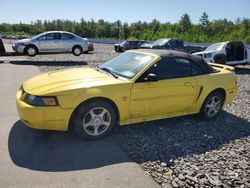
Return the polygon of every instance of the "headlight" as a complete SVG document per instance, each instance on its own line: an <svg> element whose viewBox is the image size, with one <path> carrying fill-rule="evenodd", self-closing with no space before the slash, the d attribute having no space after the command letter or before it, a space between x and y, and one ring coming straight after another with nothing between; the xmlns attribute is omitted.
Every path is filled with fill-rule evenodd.
<svg viewBox="0 0 250 188"><path fill-rule="evenodd" d="M14 45L21 46L26 46L28 44L24 43L17 43Z"/></svg>
<svg viewBox="0 0 250 188"><path fill-rule="evenodd" d="M27 95L25 98L25 101L26 103L31 105L34 106L59 106L59 104L57 98L54 96L36 96L28 94Z"/></svg>
<svg viewBox="0 0 250 188"><path fill-rule="evenodd" d="M212 53L205 53L204 56L206 58L211 58L212 57Z"/></svg>

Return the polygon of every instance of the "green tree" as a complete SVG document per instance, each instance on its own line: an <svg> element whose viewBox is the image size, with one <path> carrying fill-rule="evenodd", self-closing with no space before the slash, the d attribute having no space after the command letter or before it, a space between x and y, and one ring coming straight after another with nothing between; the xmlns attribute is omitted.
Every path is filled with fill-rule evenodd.
<svg viewBox="0 0 250 188"><path fill-rule="evenodd" d="M209 22L208 15L206 12L203 12L202 16L199 18L199 23L200 21L201 25L206 26L208 26Z"/></svg>
<svg viewBox="0 0 250 188"><path fill-rule="evenodd" d="M187 13L186 13L182 15L180 20L179 23L182 27L182 30L185 31L186 31L191 28L192 25L190 17Z"/></svg>

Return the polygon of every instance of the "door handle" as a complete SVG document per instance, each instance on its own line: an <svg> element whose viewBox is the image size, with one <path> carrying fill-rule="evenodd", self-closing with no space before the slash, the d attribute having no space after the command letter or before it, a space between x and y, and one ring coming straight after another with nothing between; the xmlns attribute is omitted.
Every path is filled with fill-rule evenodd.
<svg viewBox="0 0 250 188"><path fill-rule="evenodd" d="M184 85L187 86L191 86L191 82L185 82Z"/></svg>

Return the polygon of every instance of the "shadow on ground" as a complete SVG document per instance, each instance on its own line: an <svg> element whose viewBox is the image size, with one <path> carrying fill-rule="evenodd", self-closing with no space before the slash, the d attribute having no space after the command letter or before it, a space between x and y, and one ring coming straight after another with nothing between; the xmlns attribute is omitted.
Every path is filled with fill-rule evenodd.
<svg viewBox="0 0 250 188"><path fill-rule="evenodd" d="M121 128L117 128L109 137L96 141L84 141L72 132L41 131L28 128L21 121L17 121L13 126L10 132L8 141L9 153L13 162L18 166L40 171L71 171L85 169L91 169L131 161L122 151L121 153L121 148L135 161L139 163L150 161L159 160L168 162L171 159L175 159L179 157L184 157L188 155L199 154L218 148L231 141L245 137L250 135L250 122L224 111L217 119L209 121L200 120L199 118L191 116L161 120L127 126Z"/></svg>
<svg viewBox="0 0 250 188"><path fill-rule="evenodd" d="M124 162L131 161L121 150L112 137L108 137L97 141L85 141L80 138L73 132L42 131L33 129L26 127L19 119L13 126L10 132L8 141L9 153L12 160L17 166L19 166L34 170L45 171L71 171L85 169L91 169Z"/></svg>
<svg viewBox="0 0 250 188"><path fill-rule="evenodd" d="M25 65L42 66L76 66L87 65L89 64L83 61L11 61L8 63L18 65Z"/></svg>

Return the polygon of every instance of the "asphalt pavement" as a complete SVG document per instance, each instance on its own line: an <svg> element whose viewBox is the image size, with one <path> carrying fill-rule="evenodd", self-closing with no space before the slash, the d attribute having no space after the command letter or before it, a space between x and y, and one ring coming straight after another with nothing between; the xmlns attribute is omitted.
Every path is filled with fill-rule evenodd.
<svg viewBox="0 0 250 188"><path fill-rule="evenodd" d="M28 128L19 120L15 106L15 95L21 83L28 78L40 73L37 67L28 65L21 65L22 60L26 58L25 56L16 57L0 57L0 102L1 106L0 111L0 187L8 188L11 187L19 188L50 187L86 187L90 188L105 187L124 187L128 188L139 187L147 188L159 187L150 176L144 173L138 164L134 163L121 149L112 137L108 137L97 141L85 141L81 139L73 133L69 132L41 131ZM12 61L19 61L18 65L10 63Z"/></svg>

